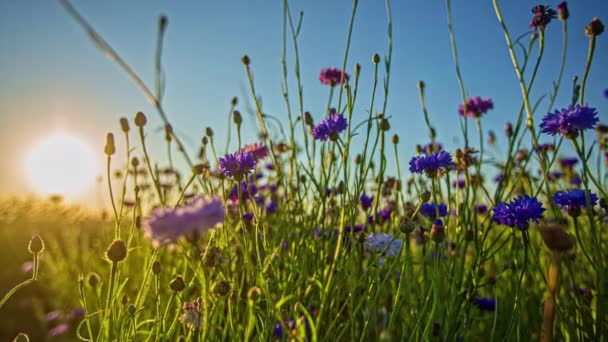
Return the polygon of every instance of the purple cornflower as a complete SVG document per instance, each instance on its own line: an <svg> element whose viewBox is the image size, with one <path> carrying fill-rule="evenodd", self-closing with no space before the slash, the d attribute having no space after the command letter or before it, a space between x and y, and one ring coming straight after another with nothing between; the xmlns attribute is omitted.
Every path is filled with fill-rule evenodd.
<svg viewBox="0 0 608 342"><path fill-rule="evenodd" d="M479 204L476 206L476 210L477 214L481 215L485 214L488 210L488 207L484 204Z"/></svg>
<svg viewBox="0 0 608 342"><path fill-rule="evenodd" d="M368 210L371 206L373 202L374 197L373 195L369 196L367 196L364 194L362 194L359 199L360 201L361 206L363 210Z"/></svg>
<svg viewBox="0 0 608 342"><path fill-rule="evenodd" d="M570 212L574 212L580 210L581 207L587 208L586 196L587 192L584 190L576 189L566 191L558 191L554 194L553 199L555 203L563 210ZM590 202L592 207L597 204L598 198L594 193L589 192Z"/></svg>
<svg viewBox="0 0 608 342"><path fill-rule="evenodd" d="M436 211L437 206L433 203L425 203L421 206L420 210L423 215L430 218L434 218L436 217L437 209ZM438 205L439 217L445 217L447 214L447 205L442 203Z"/></svg>
<svg viewBox="0 0 608 342"><path fill-rule="evenodd" d="M470 98L466 100L466 116L464 110L464 105L460 103L458 111L461 116L465 116L479 118L488 111L493 108L493 101L489 98L483 99L478 96Z"/></svg>
<svg viewBox="0 0 608 342"><path fill-rule="evenodd" d="M474 299L473 304L477 306L481 311L495 311L496 307L496 300L491 298L478 298Z"/></svg>
<svg viewBox="0 0 608 342"><path fill-rule="evenodd" d="M329 85L333 87L338 84L342 84L342 81L346 82L350 79L350 75L342 70L334 67L325 68L320 71L319 79L322 84Z"/></svg>
<svg viewBox="0 0 608 342"><path fill-rule="evenodd" d="M338 134L347 128L348 124L347 119L341 114L333 113L324 119L319 123L313 127L313 135L315 140L327 141L331 139L333 141L337 140Z"/></svg>
<svg viewBox="0 0 608 342"><path fill-rule="evenodd" d="M266 213L268 214L272 214L276 212L277 206L278 206L277 201L273 200L271 200L266 206Z"/></svg>
<svg viewBox="0 0 608 342"><path fill-rule="evenodd" d="M561 178L562 177L562 173L558 171L552 171L547 174L547 178L550 182L554 182Z"/></svg>
<svg viewBox="0 0 608 342"><path fill-rule="evenodd" d="M243 220L247 223L251 223L252 222L254 218L254 214L250 212L249 212L242 215Z"/></svg>
<svg viewBox="0 0 608 342"><path fill-rule="evenodd" d="M275 338L281 339L283 336L283 326L280 321L277 321L275 325L274 333L273 334ZM292 330L296 328L296 322L293 320L288 320L284 322L286 326L289 330Z"/></svg>
<svg viewBox="0 0 608 342"><path fill-rule="evenodd" d="M570 157L572 158L562 158L558 161L561 167L565 169L570 169L579 162L578 158L574 157Z"/></svg>
<svg viewBox="0 0 608 342"><path fill-rule="evenodd" d="M403 243L401 239L395 238L392 235L384 233L372 233L366 237L364 243L364 247L366 251L373 253L379 253L384 251L384 256L390 257L397 256L401 249Z"/></svg>
<svg viewBox="0 0 608 342"><path fill-rule="evenodd" d="M543 213L546 209L542 207L542 203L535 198L525 195L514 199L510 202L506 203L502 202L497 205L493 210L494 216L494 220L496 223L506 225L512 227L516 227L521 230L527 230L529 225L529 221L532 220L538 224L539 219L543 217Z"/></svg>
<svg viewBox="0 0 608 342"><path fill-rule="evenodd" d="M241 193L243 201L244 201L248 200L250 195L254 195L257 194L258 190L256 186L252 183L249 184L249 188L245 182L240 182L241 188ZM228 196L228 200L229 198L234 204L238 203L238 193L237 184L234 184L231 191Z"/></svg>
<svg viewBox="0 0 608 342"><path fill-rule="evenodd" d="M466 180L464 179L457 179L459 180L454 180L452 183L452 187L455 188L461 189L466 187Z"/></svg>
<svg viewBox="0 0 608 342"><path fill-rule="evenodd" d="M576 175L570 179L569 183L574 186L580 186L582 184L582 180L580 176Z"/></svg>
<svg viewBox="0 0 608 342"><path fill-rule="evenodd" d="M557 12L549 7L544 5L538 5L531 8L534 15L530 23L529 27L535 29L535 31L539 29L542 31L544 31L549 22L557 16Z"/></svg>
<svg viewBox="0 0 608 342"><path fill-rule="evenodd" d="M192 200L175 208L165 207L158 207L152 210L149 217L145 219L143 223L145 235L153 241L153 244L157 246L165 243L174 244L182 236L188 236L194 234L200 234L214 227L218 224L224 222L225 211L221 199L210 197L197 196Z"/></svg>
<svg viewBox="0 0 608 342"><path fill-rule="evenodd" d="M218 168L221 173L228 177L233 177L236 181L240 181L254 169L256 165L256 161L254 155L245 151L241 151L233 154L226 154L223 158L219 158L219 163Z"/></svg>
<svg viewBox="0 0 608 342"><path fill-rule="evenodd" d="M425 173L428 177L432 177L436 176L440 169L445 169L452 165L452 157L448 152L444 151L440 151L429 155L417 156L412 158L409 163L410 166L409 171L415 173Z"/></svg>
<svg viewBox="0 0 608 342"><path fill-rule="evenodd" d="M264 145L258 142L248 144L244 146L243 145L242 152L251 153L256 160L259 160L264 158L268 156L269 152L268 148Z"/></svg>
<svg viewBox="0 0 608 342"><path fill-rule="evenodd" d="M558 134L570 138L576 137L580 131L587 129L593 129L599 120L595 108L587 107L587 105L581 106L577 104L576 106L570 106L561 110L562 111L557 110L552 113L547 113L542 119L542 123L540 124L541 132L554 136Z"/></svg>
<svg viewBox="0 0 608 342"><path fill-rule="evenodd" d="M49 336L54 337L60 336L66 334L69 330L69 326L67 323L63 323L58 325L53 328L48 332Z"/></svg>

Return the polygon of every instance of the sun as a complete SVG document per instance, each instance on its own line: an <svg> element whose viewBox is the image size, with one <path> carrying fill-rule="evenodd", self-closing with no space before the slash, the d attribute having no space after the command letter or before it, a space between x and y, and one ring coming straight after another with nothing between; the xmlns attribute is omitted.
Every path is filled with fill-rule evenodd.
<svg viewBox="0 0 608 342"><path fill-rule="evenodd" d="M25 163L26 173L29 183L37 193L48 195L53 194L67 196L77 195L91 186L94 182L96 174L96 154L86 143L75 137L65 133L57 133L44 139L33 147L27 155Z"/></svg>

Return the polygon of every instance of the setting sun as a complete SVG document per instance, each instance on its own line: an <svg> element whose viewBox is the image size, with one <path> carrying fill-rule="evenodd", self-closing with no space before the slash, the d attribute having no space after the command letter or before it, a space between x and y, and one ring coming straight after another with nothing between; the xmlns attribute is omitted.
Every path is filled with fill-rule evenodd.
<svg viewBox="0 0 608 342"><path fill-rule="evenodd" d="M28 181L36 192L44 194L74 195L86 189L94 180L96 173L96 161L94 151L80 139L63 133L59 133L46 138L33 147L28 154L25 163Z"/></svg>

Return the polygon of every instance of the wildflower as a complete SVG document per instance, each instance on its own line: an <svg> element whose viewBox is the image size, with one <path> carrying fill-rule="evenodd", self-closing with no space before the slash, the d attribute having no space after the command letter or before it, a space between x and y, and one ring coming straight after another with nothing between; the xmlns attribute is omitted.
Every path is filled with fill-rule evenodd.
<svg viewBox="0 0 608 342"><path fill-rule="evenodd" d="M362 194L359 199L360 201L361 206L363 210L368 210L371 206L374 198L373 194L372 196L367 196L364 194Z"/></svg>
<svg viewBox="0 0 608 342"><path fill-rule="evenodd" d="M575 242L574 238L572 236L559 226L555 225L548 225L550 226L545 226L539 229L542 238L546 246L552 251L565 252L569 250L574 246Z"/></svg>
<svg viewBox="0 0 608 342"><path fill-rule="evenodd" d="M452 183L452 187L455 188L461 189L466 187L466 180L464 179L457 179L459 180L454 180Z"/></svg>
<svg viewBox="0 0 608 342"><path fill-rule="evenodd" d="M274 333L274 337L279 338L279 339L283 337L283 327L282 322L278 321L275 325ZM295 329L296 327L296 322L293 320L287 320L286 322L285 320L285 325L290 331Z"/></svg>
<svg viewBox="0 0 608 342"><path fill-rule="evenodd" d="M436 219L433 224L431 228L430 237L432 241L436 243L440 243L444 241L445 237L445 227L443 221L440 219Z"/></svg>
<svg viewBox="0 0 608 342"><path fill-rule="evenodd" d="M84 317L85 313L84 309L80 307L75 307L77 308L72 309L68 315L67 318L69 321L76 320L80 319L80 318Z"/></svg>
<svg viewBox="0 0 608 342"><path fill-rule="evenodd" d="M439 217L445 217L447 214L447 205L442 203L438 204L440 205L436 205L433 203L423 203L420 209L420 212L425 216L431 218L435 218L438 210L439 214Z"/></svg>
<svg viewBox="0 0 608 342"><path fill-rule="evenodd" d="M592 21L586 26L585 31L586 35L593 37L600 35L604 30L604 26L602 22L601 22L599 18L596 17L592 19Z"/></svg>
<svg viewBox="0 0 608 342"><path fill-rule="evenodd" d="M412 158L409 163L410 166L409 171L416 173L426 173L430 177L434 177L442 169L446 169L452 165L452 157L448 152L444 151L440 151L429 155L417 156Z"/></svg>
<svg viewBox="0 0 608 342"><path fill-rule="evenodd" d="M582 179L577 175L576 175L570 179L569 183L574 186L580 186L582 183Z"/></svg>
<svg viewBox="0 0 608 342"><path fill-rule="evenodd" d="M597 205L598 198L595 194L578 189L574 189L567 191L558 191L554 194L553 199L556 204L562 209L570 213L575 213L576 211L580 211L581 207L587 208L586 194L589 193L590 202L591 206Z"/></svg>
<svg viewBox="0 0 608 342"><path fill-rule="evenodd" d="M578 105L574 106L570 105L570 106L561 110L562 111L556 110L555 112L546 114L542 119L540 126L542 132L553 136L557 134L571 138L575 138L579 132L588 129L593 129L599 120L597 116L596 109L585 106Z"/></svg>
<svg viewBox="0 0 608 342"><path fill-rule="evenodd" d="M148 238L152 239L155 245L168 243L175 244L180 236L189 236L193 234L200 234L212 228L219 223L224 221L225 210L220 199L209 197L197 196L192 200L182 205L175 208L163 207L155 208L144 222L144 230L145 234Z"/></svg>
<svg viewBox="0 0 608 342"><path fill-rule="evenodd" d="M466 116L470 117L479 118L489 110L493 108L493 101L489 98L483 99L478 96L466 99L466 113L465 115L464 108L465 106L462 104L459 105L458 113L462 116Z"/></svg>
<svg viewBox="0 0 608 342"><path fill-rule="evenodd" d="M532 8L534 15L529 26L530 27L536 30L541 29L539 30L544 31L549 22L557 16L557 12L548 6L541 5L537 5Z"/></svg>
<svg viewBox="0 0 608 342"><path fill-rule="evenodd" d="M52 322L60 319L62 315L62 312L58 310L57 310L49 312L45 315L44 320L45 322L50 323Z"/></svg>
<svg viewBox="0 0 608 342"><path fill-rule="evenodd" d="M179 318L180 322L186 326L189 330L195 330L199 329L202 325L202 319L203 317L202 312L202 308L198 300L193 301L184 303L183 307L183 311L181 317Z"/></svg>
<svg viewBox="0 0 608 342"><path fill-rule="evenodd" d="M238 181L240 181L254 169L256 165L256 161L254 155L245 151L241 151L233 154L226 154L223 158L219 158L219 171L227 177L231 177Z"/></svg>
<svg viewBox="0 0 608 342"><path fill-rule="evenodd" d="M258 190L256 186L252 183L249 184L249 188L245 182L241 182L240 184L241 188L241 194L244 201L246 201L251 196L255 196L258 192ZM238 203L238 193L237 184L234 184L231 191L228 195L228 199L230 199L234 204Z"/></svg>
<svg viewBox="0 0 608 342"><path fill-rule="evenodd" d="M342 70L332 67L330 68L326 68L322 69L320 73L319 78L322 84L329 85L332 87L343 82L347 82L351 76Z"/></svg>
<svg viewBox="0 0 608 342"><path fill-rule="evenodd" d="M377 253L384 252L383 256L389 257L393 257L398 255L401 249L403 243L401 239L395 238L390 234L384 233L372 233L365 238L364 244L364 248L369 252L373 253Z"/></svg>
<svg viewBox="0 0 608 342"><path fill-rule="evenodd" d="M559 161L560 166L565 169L570 169L580 161L576 158L561 158Z"/></svg>
<svg viewBox="0 0 608 342"><path fill-rule="evenodd" d="M373 224L375 222L381 224L389 220L391 212L387 209L382 209L381 211L377 212L375 216L370 215L368 218L368 222L369 224Z"/></svg>
<svg viewBox="0 0 608 342"><path fill-rule="evenodd" d="M476 210L477 214L482 215L486 213L488 209L488 207L484 204L479 204L476 206Z"/></svg>
<svg viewBox="0 0 608 342"><path fill-rule="evenodd" d="M562 173L558 171L552 171L547 174L547 178L550 182L554 182L562 177Z"/></svg>
<svg viewBox="0 0 608 342"><path fill-rule="evenodd" d="M496 307L496 300L491 298L484 298L481 297L474 299L473 304L477 306L481 311L495 311Z"/></svg>
<svg viewBox="0 0 608 342"><path fill-rule="evenodd" d="M272 214L276 212L277 206L278 206L277 201L273 200L271 200L271 202L266 205L266 213L268 214Z"/></svg>
<svg viewBox="0 0 608 342"><path fill-rule="evenodd" d="M337 140L338 134L347 128L348 124L347 119L341 114L333 113L313 127L313 135L316 140L326 141L331 139L333 141Z"/></svg>
<svg viewBox="0 0 608 342"><path fill-rule="evenodd" d="M542 207L542 203L538 201L535 197L529 197L528 194L514 199L510 202L506 203L500 203L493 209L494 217L494 221L499 224L503 224L511 227L515 227L523 231L528 229L529 221L532 220L538 224L539 219L543 217L543 213L546 209Z"/></svg>
<svg viewBox="0 0 608 342"><path fill-rule="evenodd" d="M557 6L557 10L559 19L564 21L568 19L569 17L569 12L568 8L567 3L568 2L564 1Z"/></svg>
<svg viewBox="0 0 608 342"><path fill-rule="evenodd" d="M63 323L58 325L53 328L48 332L49 336L54 337L65 335L69 330L69 326L67 323Z"/></svg>
<svg viewBox="0 0 608 342"><path fill-rule="evenodd" d="M268 148L264 145L257 142L243 146L242 151L243 152L252 154L255 159L258 160L262 159L268 156L269 152Z"/></svg>

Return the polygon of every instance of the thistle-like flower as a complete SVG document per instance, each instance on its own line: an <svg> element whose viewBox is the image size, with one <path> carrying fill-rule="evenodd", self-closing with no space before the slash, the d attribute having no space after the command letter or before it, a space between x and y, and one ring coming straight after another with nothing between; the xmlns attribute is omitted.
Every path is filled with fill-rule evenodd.
<svg viewBox="0 0 608 342"><path fill-rule="evenodd" d="M319 77L319 79L322 84L329 85L332 87L342 83L342 81L347 82L351 76L342 70L337 68L332 67L330 68L326 68L321 70Z"/></svg>
<svg viewBox="0 0 608 342"><path fill-rule="evenodd" d="M496 223L505 225L519 229L523 231L527 230L529 226L529 220L538 223L540 218L543 218L543 213L546 209L542 207L542 203L535 198L525 195L514 199L510 202L506 203L499 203L493 210L494 216L493 218Z"/></svg>
<svg viewBox="0 0 608 342"><path fill-rule="evenodd" d="M491 109L493 109L493 101L489 98L483 99L478 96L470 98L466 100L466 114L465 109L463 104L460 104L458 111L461 116L465 116L477 118L481 117L482 115L486 113Z"/></svg>
<svg viewBox="0 0 608 342"><path fill-rule="evenodd" d="M593 129L599 120L597 116L596 109L585 106L578 105L574 106L570 105L570 106L561 110L562 111L556 110L555 112L546 114L542 119L540 126L542 132L553 136L558 134L570 138L575 138L578 134L580 132L586 129Z"/></svg>
<svg viewBox="0 0 608 342"><path fill-rule="evenodd" d="M439 151L429 155L417 156L412 158L409 163L410 167L409 170L414 173L425 173L427 176L432 177L436 176L441 170L445 170L453 164L452 157L448 152L444 151Z"/></svg>
<svg viewBox="0 0 608 342"><path fill-rule="evenodd" d="M337 140L339 133L343 131L348 127L348 123L346 118L342 114L332 113L327 117L319 123L313 127L313 135L315 140L325 141L330 140Z"/></svg>
<svg viewBox="0 0 608 342"><path fill-rule="evenodd" d="M223 158L219 158L219 163L218 168L221 173L228 177L232 177L237 181L241 181L244 177L252 172L256 165L256 161L254 155L245 151L241 151L233 154L226 154Z"/></svg>

